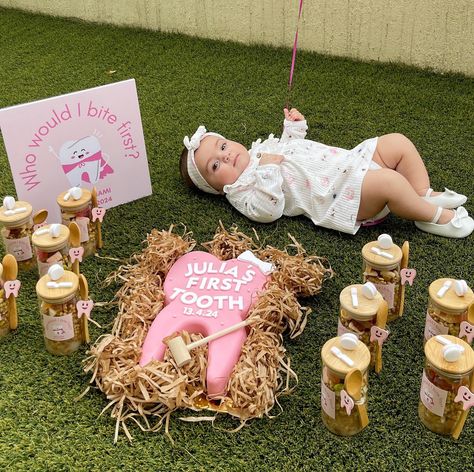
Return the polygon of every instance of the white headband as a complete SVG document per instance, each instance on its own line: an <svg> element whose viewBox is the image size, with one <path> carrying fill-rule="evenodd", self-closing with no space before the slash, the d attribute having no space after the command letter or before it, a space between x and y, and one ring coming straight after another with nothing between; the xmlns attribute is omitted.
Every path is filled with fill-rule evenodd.
<svg viewBox="0 0 474 472"><path fill-rule="evenodd" d="M189 176L193 182L200 190L213 194L219 194L219 192L210 185L204 178L199 171L196 165L194 156L195 152L199 147L201 140L208 136L215 136L219 138L224 139L223 135L211 132L207 132L205 127L201 125L193 135L190 140L186 135L183 142L188 151L187 160L187 168Z"/></svg>

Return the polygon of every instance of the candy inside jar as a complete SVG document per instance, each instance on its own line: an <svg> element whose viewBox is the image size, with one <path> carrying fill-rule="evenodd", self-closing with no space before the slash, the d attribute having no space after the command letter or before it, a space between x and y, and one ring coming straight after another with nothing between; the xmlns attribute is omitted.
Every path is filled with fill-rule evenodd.
<svg viewBox="0 0 474 472"><path fill-rule="evenodd" d="M420 399L418 409L419 418L424 425L433 432L444 435L452 435L464 411L462 397L459 393L461 388L471 388L471 383L474 367L474 353L468 344L458 338L448 335L442 336L438 335L429 339L426 343L425 352L426 357L420 391ZM446 360L446 346L458 346L459 351L457 359Z"/></svg>
<svg viewBox="0 0 474 472"><path fill-rule="evenodd" d="M77 309L79 280L75 274L69 271L65 271L58 265L52 265L47 274L40 278L36 286L36 289L40 303L40 314L42 321L45 344L47 350L51 353L57 355L68 355L74 352L79 348L83 341L83 335L82 328ZM51 275L55 273L61 276L58 277Z"/></svg>
<svg viewBox="0 0 474 472"><path fill-rule="evenodd" d="M34 232L32 236L32 240L35 250L38 263L38 270L40 277L47 274L49 268L54 264L61 264L65 270L71 270L72 265L69 256L69 230L66 226L58 224L44 226Z"/></svg>
<svg viewBox="0 0 474 472"><path fill-rule="evenodd" d="M358 433L367 425L364 419L366 412L368 385L368 368L370 360L370 355L368 349L361 341L355 340L353 349L344 348L339 336L326 342L321 352L322 362L321 391L321 411L322 421L329 430L335 434L345 436L350 436ZM347 382L347 376L358 370L360 375L360 383L357 388L358 396L350 397Z"/></svg>
<svg viewBox="0 0 474 472"><path fill-rule="evenodd" d="M92 207L92 195L90 191L86 189L80 189L80 197L76 199L71 196L71 190L63 192L56 198L61 212L62 224L68 227L71 222L76 222L80 230L80 240L81 244L84 248L84 256L93 255L96 250L96 222L93 222Z"/></svg>
<svg viewBox="0 0 474 472"><path fill-rule="evenodd" d="M0 222L3 226L1 230L2 237L6 252L13 255L18 263L18 267L20 271L25 271L29 270L35 266L36 260L33 253L31 242L31 238L33 227L32 208L29 203L22 201L16 201L11 197L5 197L4 202L9 201L7 208L4 204L0 209Z"/></svg>
<svg viewBox="0 0 474 472"><path fill-rule="evenodd" d="M472 290L465 284L465 290L458 295L455 290L456 283L463 282L448 278L442 278L431 283L429 289L429 296L425 326L424 336L425 342L432 337L439 334L444 335L446 334L462 338L465 337L469 344L472 343L472 337L468 336L470 330L474 330L474 295ZM464 322L466 322L466 328L462 328Z"/></svg>
<svg viewBox="0 0 474 472"><path fill-rule="evenodd" d="M405 286L401 282L401 270L407 267L408 263L408 241L403 244L403 250L395 244L381 249L378 241L373 241L366 244L362 249L363 263L363 282L372 282L388 304L388 321L393 321L403 314Z"/></svg>

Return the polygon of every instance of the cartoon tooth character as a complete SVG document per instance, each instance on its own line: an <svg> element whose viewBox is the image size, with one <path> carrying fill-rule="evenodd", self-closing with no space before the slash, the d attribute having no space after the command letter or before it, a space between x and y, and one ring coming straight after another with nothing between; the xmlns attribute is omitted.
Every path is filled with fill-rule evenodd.
<svg viewBox="0 0 474 472"><path fill-rule="evenodd" d="M108 175L114 172L112 168L104 158L99 140L94 136L87 136L74 141L68 141L63 144L60 149L58 158L65 174L69 181L71 186L80 186L84 183L94 184ZM50 146L50 151L54 153L54 151Z"/></svg>

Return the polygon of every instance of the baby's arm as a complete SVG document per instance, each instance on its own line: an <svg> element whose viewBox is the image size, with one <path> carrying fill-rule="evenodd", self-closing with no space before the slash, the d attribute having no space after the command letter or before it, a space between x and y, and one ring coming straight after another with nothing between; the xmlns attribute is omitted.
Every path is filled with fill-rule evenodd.
<svg viewBox="0 0 474 472"><path fill-rule="evenodd" d="M280 141L287 141L291 139L304 139L308 128L307 123L304 117L298 110L293 108L289 111L285 107L284 112L285 116L284 125L284 129Z"/></svg>
<svg viewBox="0 0 474 472"><path fill-rule="evenodd" d="M284 195L282 189L283 178L278 164L267 164L259 167L255 170L255 179L252 184L239 188L233 190L226 194L226 197L235 208L250 219L257 222L268 223L275 221L282 216L285 204Z"/></svg>

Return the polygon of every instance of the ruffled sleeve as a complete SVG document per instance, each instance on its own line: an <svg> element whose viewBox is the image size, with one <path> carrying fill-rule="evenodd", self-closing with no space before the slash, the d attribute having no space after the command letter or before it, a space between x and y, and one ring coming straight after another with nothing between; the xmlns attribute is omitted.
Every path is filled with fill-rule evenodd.
<svg viewBox="0 0 474 472"><path fill-rule="evenodd" d="M284 121L284 127L282 135L279 141L286 142L292 139L304 139L306 135L308 128L306 120L296 121L290 121L286 119Z"/></svg>
<svg viewBox="0 0 474 472"><path fill-rule="evenodd" d="M261 166L256 166L253 170L237 180L234 184L225 186L224 191L229 202L240 212L252 220L257 222L266 223L273 222L282 216L285 204L284 195L282 189L283 179L281 173L280 166L276 164L268 164Z"/></svg>

